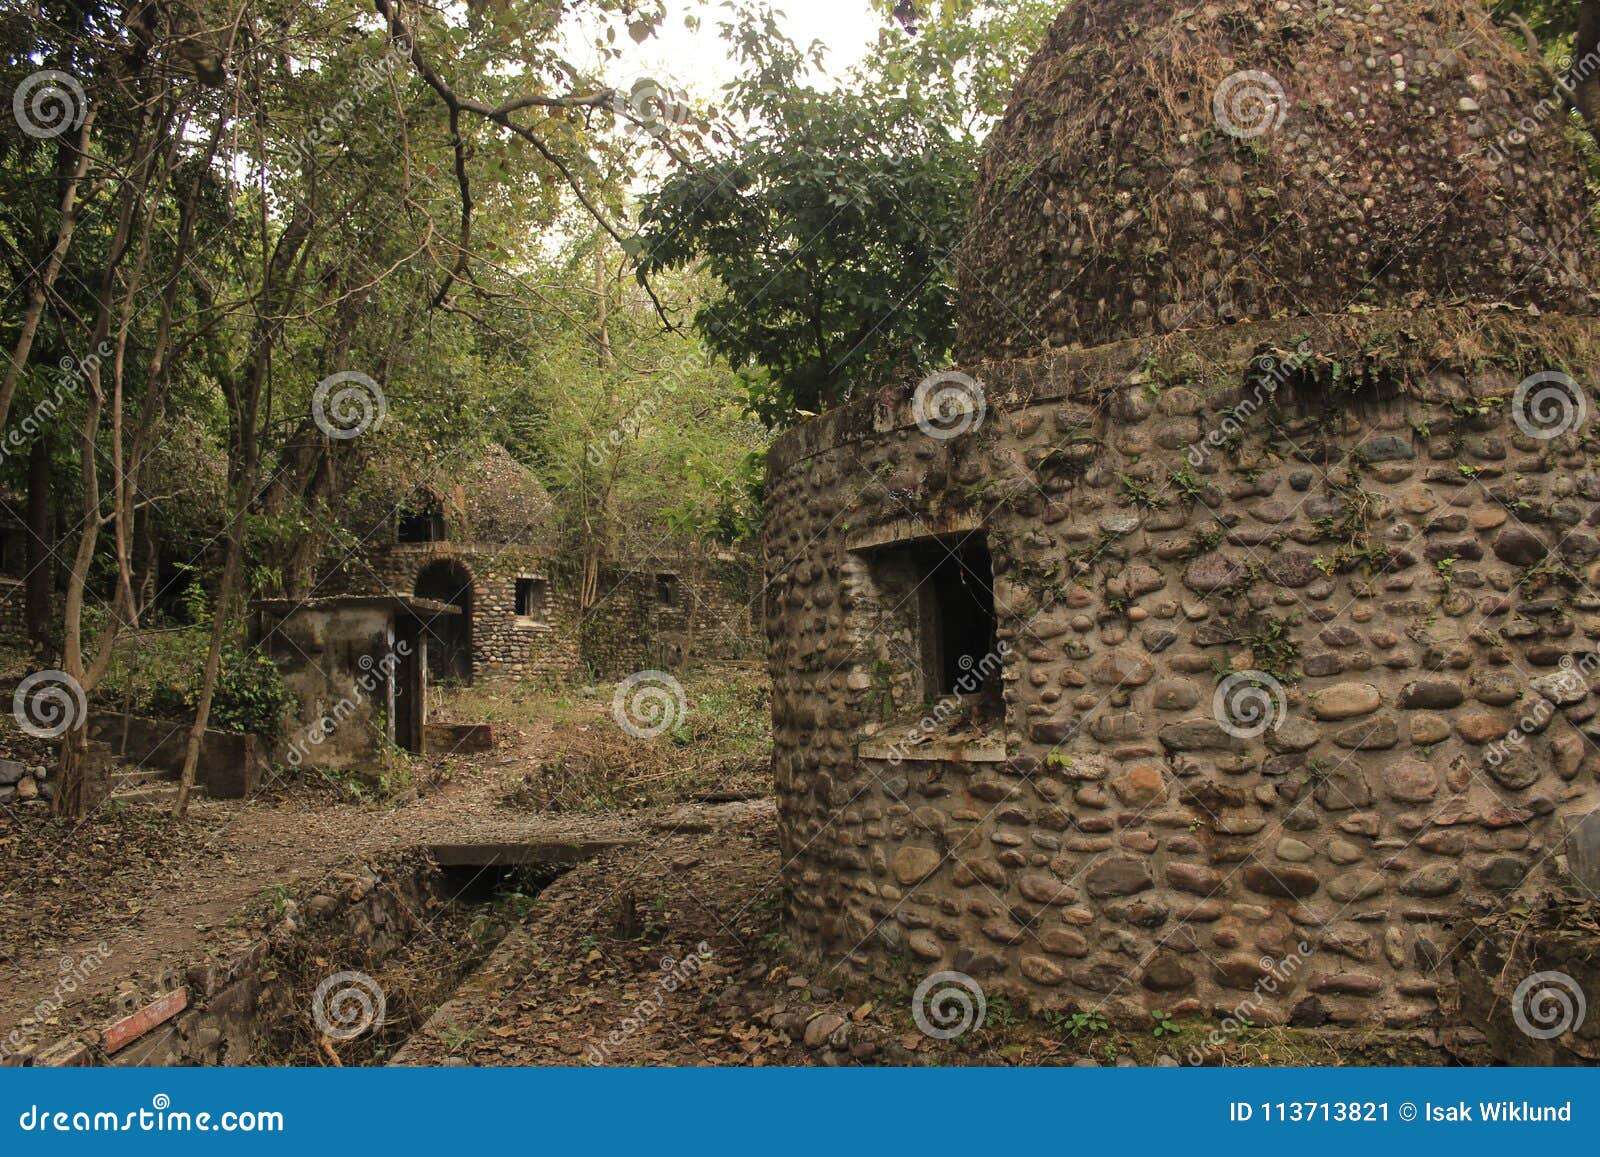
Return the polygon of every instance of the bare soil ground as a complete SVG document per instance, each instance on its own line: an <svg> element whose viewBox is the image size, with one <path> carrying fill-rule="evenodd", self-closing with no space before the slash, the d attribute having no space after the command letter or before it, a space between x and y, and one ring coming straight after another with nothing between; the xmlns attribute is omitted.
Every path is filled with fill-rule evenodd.
<svg viewBox="0 0 1600 1157"><path fill-rule="evenodd" d="M696 734L645 744L621 734L611 718L609 692L548 693L528 689L508 697L496 720L500 748L491 754L417 760L410 772L414 786L388 802L356 797L345 785L276 785L248 803L197 798L185 821L171 819L162 802L109 805L83 824L57 823L44 808L0 807L0 1037L22 1023L29 1042L60 1035L80 1007L105 1000L120 980L150 981L205 956L226 956L245 947L256 930L254 916L275 896L296 894L363 857L400 849L450 843L628 839L642 831L646 815L674 805L659 796L740 794L755 789L764 753L742 733L733 738L708 723ZM61 1010L37 1021L33 1013L73 964L91 956L104 958ZM444 705L444 716L481 719L490 694L465 690ZM689 685L715 699L734 685L747 695L752 673L740 672ZM641 785L611 772L630 748L654 777ZM48 751L11 735L0 737L7 755L46 763ZM617 783L629 784L630 799L617 801Z"/></svg>

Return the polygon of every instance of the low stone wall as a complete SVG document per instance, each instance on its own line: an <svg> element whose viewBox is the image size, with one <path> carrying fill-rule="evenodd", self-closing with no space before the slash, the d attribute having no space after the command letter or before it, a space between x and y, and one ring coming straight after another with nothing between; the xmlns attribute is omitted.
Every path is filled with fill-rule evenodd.
<svg viewBox="0 0 1600 1157"><path fill-rule="evenodd" d="M1150 1011L1227 1016L1246 1002L1254 1023L1414 1026L1439 1022L1443 962L1462 922L1566 885L1561 825L1600 806L1595 745L1600 655L1600 476L1585 449L1588 425L1550 441L1528 435L1508 413L1521 373L1561 364L1587 384L1600 366L1589 322L1444 311L1253 324L972 369L988 394L984 419L959 437L920 430L903 392L849 406L785 435L770 454L766 540L777 782L792 936L804 951L852 972L893 972L899 959L962 972L1029 1005L1090 1008L1147 1025ZM1004 702L985 735L958 746L910 750L885 719L947 718L928 703L913 657L919 614L875 551L982 534L991 553ZM969 724L975 705L957 702L948 717ZM1477 353L1451 359L1469 331Z"/></svg>
<svg viewBox="0 0 1600 1157"><path fill-rule="evenodd" d="M107 744L114 755L139 767L163 770L179 776L186 758L190 723L104 713L90 716L89 737ZM207 730L203 738L196 773L196 782L202 784L213 799L243 799L253 792L267 770L266 751L256 736Z"/></svg>

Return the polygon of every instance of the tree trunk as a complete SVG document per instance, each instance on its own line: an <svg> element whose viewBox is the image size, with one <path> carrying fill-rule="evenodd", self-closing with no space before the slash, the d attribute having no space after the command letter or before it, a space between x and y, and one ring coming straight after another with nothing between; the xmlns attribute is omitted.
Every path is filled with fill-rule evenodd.
<svg viewBox="0 0 1600 1157"><path fill-rule="evenodd" d="M56 240L44 264L31 281L27 302L24 308L21 330L3 379L0 383L0 429L4 429L21 372L28 360L46 302L53 288L69 250L77 222L77 189L88 169L90 132L96 111L90 105L79 128L76 163L68 173L62 194Z"/></svg>
<svg viewBox="0 0 1600 1157"><path fill-rule="evenodd" d="M35 655L45 655L50 648L51 618L51 595L54 587L53 540L51 521L52 502L50 449L45 435L41 433L35 438L29 450L27 496L27 576L25 582L25 612L27 635Z"/></svg>
<svg viewBox="0 0 1600 1157"><path fill-rule="evenodd" d="M1600 141L1600 0L1585 0L1580 9L1573 54L1573 63L1568 75L1568 83L1574 105L1583 117L1592 135Z"/></svg>

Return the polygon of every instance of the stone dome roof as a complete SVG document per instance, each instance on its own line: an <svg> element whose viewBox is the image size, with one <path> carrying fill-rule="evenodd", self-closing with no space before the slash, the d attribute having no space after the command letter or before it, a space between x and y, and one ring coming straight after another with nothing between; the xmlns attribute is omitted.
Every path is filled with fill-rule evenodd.
<svg viewBox="0 0 1600 1157"><path fill-rule="evenodd" d="M1403 0L1341 5L1322 0L1079 0L1058 18L987 147L969 237L959 252L961 355L966 361L1012 357L1244 319L1345 311L1351 306L1491 301L1586 313L1596 268L1581 152L1551 76L1492 23L1479 0Z"/></svg>

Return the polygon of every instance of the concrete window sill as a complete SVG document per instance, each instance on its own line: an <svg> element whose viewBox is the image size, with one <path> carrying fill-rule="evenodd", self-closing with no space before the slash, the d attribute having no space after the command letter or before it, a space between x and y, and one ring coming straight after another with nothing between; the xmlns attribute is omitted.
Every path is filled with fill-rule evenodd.
<svg viewBox="0 0 1600 1157"><path fill-rule="evenodd" d="M895 763L932 762L1002 763L1008 759L1004 737L1004 725L1000 720L984 721L975 725L969 720L954 731L927 731L922 727L923 717L919 716L889 722L857 737L857 754L860 759Z"/></svg>

